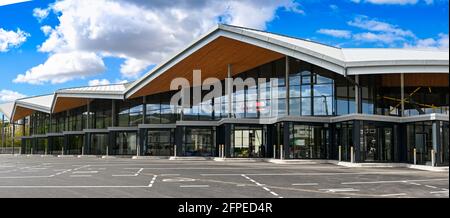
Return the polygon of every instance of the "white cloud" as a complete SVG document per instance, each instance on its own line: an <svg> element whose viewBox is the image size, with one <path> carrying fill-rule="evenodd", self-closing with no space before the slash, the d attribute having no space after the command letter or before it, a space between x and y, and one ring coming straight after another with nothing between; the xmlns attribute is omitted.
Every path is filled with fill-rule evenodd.
<svg viewBox="0 0 450 218"><path fill-rule="evenodd" d="M16 32L14 31L8 31L1 28L0 29L0 52L7 52L10 48L19 46L26 41L30 34L23 31L19 29L18 28Z"/></svg>
<svg viewBox="0 0 450 218"><path fill-rule="evenodd" d="M46 25L44 26L43 26L40 28L43 33L47 36L52 32L52 30L51 26Z"/></svg>
<svg viewBox="0 0 450 218"><path fill-rule="evenodd" d="M0 6L3 6L13 4L25 2L28 2L32 0L1 0L0 2Z"/></svg>
<svg viewBox="0 0 450 218"><path fill-rule="evenodd" d="M369 17L365 16L358 16L353 20L348 22L348 25L371 31L378 32L390 33L397 36L408 37L415 37L415 35L409 30L404 30L400 28L395 25L384 22L379 21L374 19L370 19Z"/></svg>
<svg viewBox="0 0 450 218"><path fill-rule="evenodd" d="M359 3L363 2L364 3L381 4L399 5L416 4L420 1L416 0L351 0L352 2ZM428 0L427 0L425 1L430 1Z"/></svg>
<svg viewBox="0 0 450 218"><path fill-rule="evenodd" d="M201 0L188 2L183 0L169 1L117 0L62 0L49 5L48 10L55 12L60 24L51 28L46 27L41 30L49 36L39 47L39 51L53 54L73 52L87 52L94 53L100 57L116 57L124 60L120 70L123 78L135 78L151 65L157 64L179 50L183 48L199 36L210 29L219 22L261 29L265 29L268 22L276 18L276 11L280 9L300 14L304 13L299 4L293 0L246 0L217 1ZM54 78L60 75L55 73Z"/></svg>
<svg viewBox="0 0 450 218"><path fill-rule="evenodd" d="M89 86L94 86L105 85L109 85L110 83L110 81L106 79L100 79L102 80L96 79L92 80L91 79L88 83Z"/></svg>
<svg viewBox="0 0 450 218"><path fill-rule="evenodd" d="M18 83L41 84L47 82L51 82L52 84L63 83L78 78L84 78L87 76L94 75L104 71L105 67L102 59L94 53L82 52L70 52L66 53L57 53L50 56L45 63L34 67L29 70L24 74L19 74L13 82Z"/></svg>
<svg viewBox="0 0 450 218"><path fill-rule="evenodd" d="M36 8L33 11L33 16L37 18L39 22L40 22L46 18L49 14L50 9L46 9Z"/></svg>
<svg viewBox="0 0 450 218"><path fill-rule="evenodd" d="M113 84L107 79L93 79L95 80L90 80L88 83L89 86L107 85ZM128 83L128 80L124 80L116 79L114 82L114 84L119 84Z"/></svg>
<svg viewBox="0 0 450 218"><path fill-rule="evenodd" d="M440 33L436 38L432 38L420 39L415 42L412 44L405 43L404 46L406 48L411 48L429 50L439 50L448 51L449 49L449 36L448 34Z"/></svg>
<svg viewBox="0 0 450 218"><path fill-rule="evenodd" d="M319 33L331 36L338 38L347 38L345 39L351 38L351 32L347 30L328 29L327 29L321 29L317 31Z"/></svg>
<svg viewBox="0 0 450 218"><path fill-rule="evenodd" d="M139 76L139 72L140 72L148 67L151 63L151 62L144 60L140 60L132 58L126 60L125 61L121 66L120 71L122 75L126 78L136 78Z"/></svg>
<svg viewBox="0 0 450 218"><path fill-rule="evenodd" d="M0 102L11 102L17 99L23 98L27 96L25 95L15 91L4 89L2 90L0 90Z"/></svg>
<svg viewBox="0 0 450 218"><path fill-rule="evenodd" d="M356 40L368 42L381 42L387 44L394 43L392 42L399 41L404 41L404 37L400 37L394 34L388 33L378 33L366 32L364 33L360 33L353 35L353 38Z"/></svg>
<svg viewBox="0 0 450 218"><path fill-rule="evenodd" d="M431 5L437 2L441 3L442 2L448 2L448 0L351 0L352 2L357 3L367 3L379 5L414 5L422 2L427 5Z"/></svg>

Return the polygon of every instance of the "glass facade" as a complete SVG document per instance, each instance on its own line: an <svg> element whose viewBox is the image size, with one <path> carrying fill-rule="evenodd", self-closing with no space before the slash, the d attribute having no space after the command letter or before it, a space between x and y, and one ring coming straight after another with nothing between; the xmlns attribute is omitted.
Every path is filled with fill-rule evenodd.
<svg viewBox="0 0 450 218"><path fill-rule="evenodd" d="M106 149L109 143L109 136L108 134L100 133L91 133L89 139L89 145L87 150L87 154L98 155L106 155Z"/></svg>
<svg viewBox="0 0 450 218"><path fill-rule="evenodd" d="M354 147L358 162L413 162L412 152L416 147L418 164L428 164L431 160L430 152L436 144L440 146L438 156L439 164L448 164L448 122L439 121L439 126L433 130L433 121L409 123L406 124L357 120L349 120L330 123L320 121L306 122L296 118L315 116L324 119L358 113L357 107L363 115L403 116L407 117L435 113L449 115L449 99L448 74L398 74L350 75L344 76L295 58L282 58L233 75L232 77L241 81L242 85L233 86L230 103L226 90L225 80L220 81L223 93L209 100L205 99L209 91L201 91L202 101L193 104L194 88L189 88L191 106L182 110L169 102L177 90L125 100L97 99L90 100L88 105L84 105L51 115L40 112L33 112L26 122L29 126L24 133L34 138L21 140L24 144L23 151L37 153L60 153L63 146L67 154L80 154L83 147L86 154L105 155L107 146L111 155L135 155L139 146L142 155L166 156L173 155L176 144L180 156L215 156L218 152L218 144L226 144L226 153L227 157L242 158L280 157L280 145L284 145L284 157L290 159L339 159L339 146L341 150L341 161L351 161L350 147ZM219 121L229 117L232 122L213 127L199 121ZM140 126L138 131L120 130L120 127L138 127L140 124L155 125L149 128ZM193 126L184 126L182 121L197 121L201 123ZM64 137L43 137L50 133L64 133ZM84 129L98 129L100 133L83 133ZM258 120L275 120L262 124L258 124ZM433 142L433 133L438 134L439 140ZM359 96L360 106L356 106L355 96ZM119 129L107 129L114 126ZM227 110L231 103L231 111Z"/></svg>
<svg viewBox="0 0 450 218"><path fill-rule="evenodd" d="M173 146L175 145L174 138L174 130L172 129L151 129L147 131L147 139L146 148L144 154L144 155L157 156L169 156L173 155Z"/></svg>
<svg viewBox="0 0 450 218"><path fill-rule="evenodd" d="M266 152L266 146L264 142L264 138L262 126L246 126L236 125L233 129L231 139L232 137L231 153L230 151L231 157L242 158L253 158L264 157Z"/></svg>
<svg viewBox="0 0 450 218"><path fill-rule="evenodd" d="M215 148L216 148L215 141L215 129L210 127L183 127L184 136L183 137L182 150L181 152L182 156L204 156L209 157L214 156Z"/></svg>
<svg viewBox="0 0 450 218"><path fill-rule="evenodd" d="M326 130L323 125L306 125L293 123L289 123L288 127L289 129L289 145L286 158L293 159L326 159L329 148L329 144L327 143L328 135Z"/></svg>
<svg viewBox="0 0 450 218"><path fill-rule="evenodd" d="M67 135L67 144L65 150L67 151L65 151L67 155L81 155L82 153L82 148L84 145L84 135Z"/></svg>
<svg viewBox="0 0 450 218"><path fill-rule="evenodd" d="M111 150L108 152L112 155L136 155L137 153L137 132L115 132L111 134L113 134L115 138L115 143Z"/></svg>

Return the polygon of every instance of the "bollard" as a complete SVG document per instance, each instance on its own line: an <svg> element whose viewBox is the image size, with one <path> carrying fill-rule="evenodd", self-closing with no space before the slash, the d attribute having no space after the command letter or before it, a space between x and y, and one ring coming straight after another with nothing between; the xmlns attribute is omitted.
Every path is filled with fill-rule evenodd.
<svg viewBox="0 0 450 218"><path fill-rule="evenodd" d="M225 158L224 149L224 144L222 144L222 151L221 149L222 158Z"/></svg>
<svg viewBox="0 0 450 218"><path fill-rule="evenodd" d="M417 165L417 151L415 147L413 150L413 161L414 165Z"/></svg>
<svg viewBox="0 0 450 218"><path fill-rule="evenodd" d="M47 155L47 147L45 147L45 151L44 154Z"/></svg>
<svg viewBox="0 0 450 218"><path fill-rule="evenodd" d="M61 155L64 155L64 147L62 147L61 150Z"/></svg>
<svg viewBox="0 0 450 218"><path fill-rule="evenodd" d="M436 163L435 158L435 152L433 148L431 151L431 165L434 167Z"/></svg>
<svg viewBox="0 0 450 218"><path fill-rule="evenodd" d="M283 149L283 145L280 145L280 159L283 160L284 156Z"/></svg>
<svg viewBox="0 0 450 218"><path fill-rule="evenodd" d="M174 145L174 157L176 157L177 151L177 147L178 146Z"/></svg>
<svg viewBox="0 0 450 218"><path fill-rule="evenodd" d="M338 146L339 149L338 152L339 157L338 158L339 162L343 161L342 160L342 146Z"/></svg>
<svg viewBox="0 0 450 218"><path fill-rule="evenodd" d="M141 155L140 154L140 147L138 144L136 151L137 152L136 155L137 156Z"/></svg>
<svg viewBox="0 0 450 218"><path fill-rule="evenodd" d="M83 157L84 153L84 146L82 146L81 151L82 149L81 154Z"/></svg>
<svg viewBox="0 0 450 218"><path fill-rule="evenodd" d="M351 163L354 163L354 157L353 146L351 146L350 149L351 157L350 155L351 159Z"/></svg>
<svg viewBox="0 0 450 218"><path fill-rule="evenodd" d="M109 154L109 146L107 146L106 149L106 156L110 155Z"/></svg>
<svg viewBox="0 0 450 218"><path fill-rule="evenodd" d="M275 160L276 156L276 146L274 143L273 148L273 157Z"/></svg>
<svg viewBox="0 0 450 218"><path fill-rule="evenodd" d="M33 148L30 148L30 154L33 155Z"/></svg>

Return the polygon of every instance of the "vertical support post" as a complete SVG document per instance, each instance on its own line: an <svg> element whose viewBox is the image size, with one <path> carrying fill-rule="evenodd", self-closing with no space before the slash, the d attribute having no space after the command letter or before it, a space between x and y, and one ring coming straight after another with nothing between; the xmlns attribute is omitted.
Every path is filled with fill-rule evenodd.
<svg viewBox="0 0 450 218"><path fill-rule="evenodd" d="M417 151L415 147L413 150L413 164L416 165L417 165Z"/></svg>
<svg viewBox="0 0 450 218"><path fill-rule="evenodd" d="M106 156L110 155L109 154L109 145L107 145L106 148Z"/></svg>
<svg viewBox="0 0 450 218"><path fill-rule="evenodd" d="M436 165L436 153L434 149L432 149L431 152L431 164L434 168Z"/></svg>
<svg viewBox="0 0 450 218"><path fill-rule="evenodd" d="M81 150L81 155L84 156L84 144L81 149L82 151Z"/></svg>
<svg viewBox="0 0 450 218"><path fill-rule="evenodd" d="M353 146L350 147L350 151L351 155L350 153L351 163L354 163L354 151Z"/></svg>
<svg viewBox="0 0 450 218"><path fill-rule="evenodd" d="M64 147L62 147L61 150L61 155L64 155Z"/></svg>
<svg viewBox="0 0 450 218"><path fill-rule="evenodd" d="M172 156L176 157L177 155L177 145L174 145L174 155Z"/></svg>
<svg viewBox="0 0 450 218"><path fill-rule="evenodd" d="M223 143L222 145L222 158L225 158L225 152L224 154L225 149L225 145Z"/></svg>
<svg viewBox="0 0 450 218"><path fill-rule="evenodd" d="M112 114L111 125L112 127L116 126L116 100L114 99L112 100L111 109Z"/></svg>
<svg viewBox="0 0 450 218"><path fill-rule="evenodd" d="M403 103L405 103L404 86L404 73L402 73L400 74L401 90L401 109L400 116L404 117L405 104Z"/></svg>
<svg viewBox="0 0 450 218"><path fill-rule="evenodd" d="M355 111L357 114L361 113L361 109L360 104L361 106L360 98L361 100L360 95L361 95L359 85L359 75L355 75L355 84L356 82L355 87Z"/></svg>
<svg viewBox="0 0 450 218"><path fill-rule="evenodd" d="M6 115L2 114L2 118L1 133L1 145L4 150L5 146L5 134L4 130L5 124L4 126L5 120L5 116Z"/></svg>
<svg viewBox="0 0 450 218"><path fill-rule="evenodd" d="M273 157L275 160L276 156L276 146L274 143L273 148Z"/></svg>
<svg viewBox="0 0 450 218"><path fill-rule="evenodd" d="M232 75L232 66L233 65L229 64L227 66L227 79L229 80L226 80L228 99L228 118L231 118L232 116L232 112L233 106L232 101L233 85L231 81Z"/></svg>
<svg viewBox="0 0 450 218"><path fill-rule="evenodd" d="M90 129L90 102L88 98L87 100L87 110L86 115L87 113L86 118L86 122L85 126L86 124L86 129Z"/></svg>
<svg viewBox="0 0 450 218"><path fill-rule="evenodd" d="M284 158L284 156L283 145L280 145L280 159L283 160Z"/></svg>
<svg viewBox="0 0 450 218"><path fill-rule="evenodd" d="M15 147L14 142L15 144L15 126L13 121L11 122L12 126L12 134L11 132L12 137L11 141L12 145L12 153L14 156L14 151Z"/></svg>
<svg viewBox="0 0 450 218"><path fill-rule="evenodd" d="M285 74L286 96L286 115L290 115L290 91L289 74L290 70L289 63L289 56L286 56L285 59Z"/></svg>
<svg viewBox="0 0 450 218"><path fill-rule="evenodd" d="M342 160L342 147L340 144L338 147L338 154L339 156L338 159L340 163Z"/></svg>
<svg viewBox="0 0 450 218"><path fill-rule="evenodd" d="M432 144L434 152L439 153L441 150L441 134L440 121L433 121L432 126ZM440 163L441 161L439 156L435 156L436 162L434 163Z"/></svg>

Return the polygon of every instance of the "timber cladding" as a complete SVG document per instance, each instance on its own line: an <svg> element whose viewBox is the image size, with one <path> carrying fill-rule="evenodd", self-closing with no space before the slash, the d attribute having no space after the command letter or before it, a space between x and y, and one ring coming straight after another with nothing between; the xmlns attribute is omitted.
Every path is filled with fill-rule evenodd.
<svg viewBox="0 0 450 218"><path fill-rule="evenodd" d="M169 91L172 79L179 77L186 78L192 85L192 70L202 70L202 79L205 79L209 77L214 77L222 80L226 78L227 74L227 68L228 64L232 64L232 76L246 71L258 66L265 64L284 57L285 55L275 52L253 45L224 37L220 37L216 39L192 54L153 80L130 97L133 98L153 94Z"/></svg>

